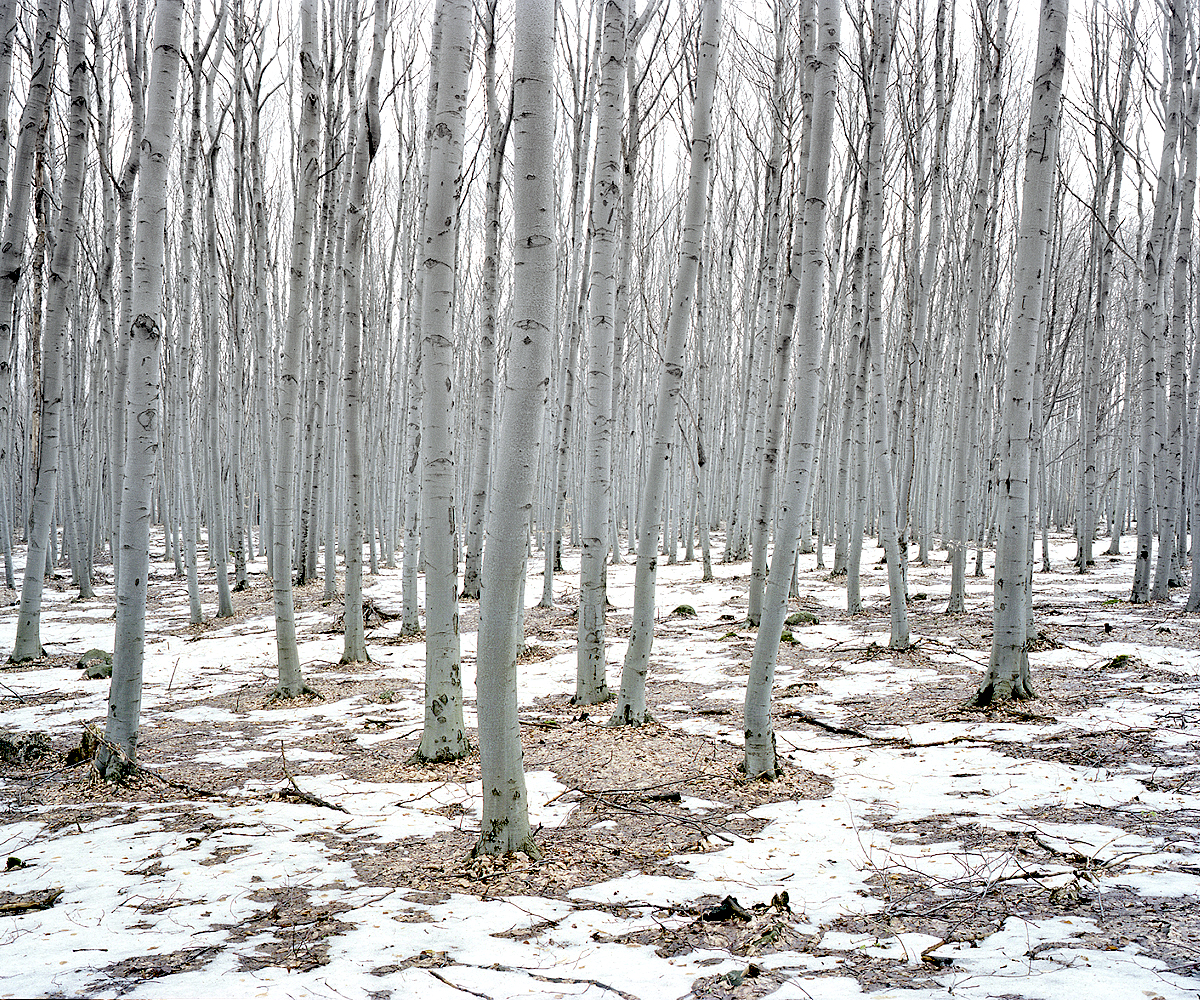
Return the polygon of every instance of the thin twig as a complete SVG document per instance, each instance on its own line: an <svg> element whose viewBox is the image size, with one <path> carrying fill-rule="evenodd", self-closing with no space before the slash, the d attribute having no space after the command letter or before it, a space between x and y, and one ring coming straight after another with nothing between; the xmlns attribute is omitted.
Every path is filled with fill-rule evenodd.
<svg viewBox="0 0 1200 1000"><path fill-rule="evenodd" d="M343 812L349 814L349 810L342 805L329 802L300 788L290 770L284 754L284 747L281 740L281 760L284 774L292 787L281 791L276 794L280 797L297 798L311 805Z"/></svg>

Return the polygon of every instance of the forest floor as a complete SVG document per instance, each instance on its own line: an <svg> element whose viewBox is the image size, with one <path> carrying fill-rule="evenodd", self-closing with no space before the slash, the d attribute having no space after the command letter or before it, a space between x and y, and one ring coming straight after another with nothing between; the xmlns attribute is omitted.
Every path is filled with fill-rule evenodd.
<svg viewBox="0 0 1200 1000"><path fill-rule="evenodd" d="M0 996L487 998L775 997L784 1000L998 998L1195 1000L1200 991L1200 617L1184 615L1181 603L1129 606L1132 557L1098 555L1095 573L1073 574L1064 540L1053 550L1059 572L1035 574L1035 605L1042 636L1030 658L1039 698L1010 711L967 708L990 654L991 578L971 579L965 615L943 614L950 576L943 560L910 570L912 649L889 651L886 582L876 549L864 552L864 615L846 616L844 585L802 556L799 609L819 619L784 636L776 678L775 725L785 775L771 784L741 777L741 712L754 632L745 626L747 564L714 564L715 581L701 584L699 563L661 566L649 695L656 722L640 729L607 729L607 709L573 706L576 574L558 575L553 609L529 609L520 690L532 820L544 858L470 859L479 824L478 757L430 768L410 761L421 731L423 642L399 636L399 570L369 578L368 663L341 665L340 607L322 605L320 583L297 592L304 676L322 697L273 704L274 633L266 566L256 562L235 618L188 625L186 588L168 561L153 564L138 776L120 787L100 783L81 762L87 726L103 728L108 684L75 666L90 648L112 649L112 580L84 602L60 579L47 589L41 630L47 657L0 672ZM609 686L617 687L632 603L632 564L609 568ZM463 677L472 737L477 604L462 604ZM0 611L0 645L11 649L17 598L10 590ZM535 559L527 591L531 604L542 591Z"/></svg>

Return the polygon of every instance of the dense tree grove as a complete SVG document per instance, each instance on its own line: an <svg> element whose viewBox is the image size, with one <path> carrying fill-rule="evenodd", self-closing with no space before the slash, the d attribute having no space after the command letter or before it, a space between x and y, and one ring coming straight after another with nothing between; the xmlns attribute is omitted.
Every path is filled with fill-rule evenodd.
<svg viewBox="0 0 1200 1000"><path fill-rule="evenodd" d="M759 628L745 707L746 773L775 775L770 688L798 552L817 550L857 611L863 536L877 536L886 554L893 649L908 645L908 561L952 563L951 614L963 611L967 575L983 575L994 550L995 629L991 664L976 701L1033 697L1026 647L1035 632L1031 574L1048 564L1050 532L1075 532L1077 572L1088 574L1097 536L1137 546L1131 601L1166 601L1187 578L1190 526L1200 514L1200 425L1193 419L1200 355L1193 235L1200 108L1196 5L1095 2L1068 12L1066 0L643 0L305 1L296 6L232 0L0 3L0 520L7 586L22 592L13 660L37 658L44 576L67 566L78 589L115 584L115 662L102 770L114 776L136 752L151 539L161 538L187 592L192 623L230 615L251 561L266 559L274 588L280 699L307 692L295 643L294 585L316 585L345 606L345 661L366 660L362 578L402 559L404 629L427 643L423 758L451 761L469 751L460 672L459 601L480 600L479 733L488 795L481 853L530 849L515 702L529 559L545 563L542 604L553 604L565 547L579 547L577 702L588 706L612 699L606 566L637 558L633 627L611 725L641 725L648 717L656 565L700 556L696 575L711 575L711 545L722 540L724 560L750 560L749 624ZM18 584L12 552L23 544L28 563ZM1200 572L1193 571L1189 611L1200 609ZM206 559L216 593L198 585Z"/></svg>

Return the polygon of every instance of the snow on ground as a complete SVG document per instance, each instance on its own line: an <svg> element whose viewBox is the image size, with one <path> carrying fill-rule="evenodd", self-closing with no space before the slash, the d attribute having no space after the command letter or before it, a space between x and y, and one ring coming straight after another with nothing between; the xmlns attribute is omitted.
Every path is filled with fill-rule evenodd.
<svg viewBox="0 0 1200 1000"><path fill-rule="evenodd" d="M778 670L776 728L781 755L830 782L826 797L766 802L741 815L756 832L706 837L705 849L674 854L672 876L630 869L551 898L472 891L421 892L386 874L399 852L419 851L421 840L479 825L478 780L396 780L398 774L346 774L334 740L385 753L420 730L423 643L400 643L396 622L371 632L372 665L337 666L342 637L317 631L333 617L328 608L298 615L302 662L322 665L327 700L265 708L262 696L273 680L274 637L262 563L254 564L260 611L193 630L170 564L155 564L156 602L148 629L143 719L173 739L143 744L144 763L165 773L185 763L226 780L223 798L193 797L180 788L153 802L85 795L72 805L40 794L63 775L55 769L0 775L6 807L0 845L11 866L0 878L0 902L58 886L64 893L51 908L0 917L0 996L259 997L603 997L772 996L780 1000L1058 998L1182 1000L1200 996L1199 961L1174 958L1198 942L1180 931L1170 956L1132 931L1114 939L1105 898L1149 925L1155 906L1200 902L1200 796L1197 626L1174 607L1135 609L1124 603L1130 560L1103 561L1093 575L1038 574L1035 602L1042 627L1061 635L1061 646L1032 654L1034 678L1110 674L1082 699L1051 691L1055 714L954 714L986 664L987 581L971 581L968 616L915 623L923 658L887 652L884 576L867 551L863 591L872 615L846 619L844 589L802 556L801 591L821 622L800 630ZM674 693L655 708L670 729L735 746L753 631L744 625L746 564L714 565L715 580L701 584L698 564L660 565L652 684ZM107 685L55 660L0 672L3 735L45 732L58 747L77 742L85 723L103 724ZM653 937L694 932L697 905L730 896L762 913L786 890L797 947L654 947ZM47 588L41 638L52 656L112 647L111 583L90 603ZM974 937L925 933L896 898L919 891L928 914L1013 884L1035 889L1046 905L1002 913ZM535 638L551 655L522 665L522 709L570 695L575 675L570 631ZM550 767L530 767L530 808L535 827L560 828L582 800ZM246 769L273 767L281 755L306 792L344 807L346 813L275 798L286 779L238 776ZM1089 758L1089 746L1113 735L1140 733L1154 760ZM947 571L912 567L910 586L932 613L948 591ZM399 572L384 570L365 592L381 609L399 610ZM632 565L609 569L609 594L620 615L632 603ZM684 794L682 813L732 819L728 804ZM351 837L383 875L368 879L336 846ZM565 610L574 598L576 558L556 580L556 603ZM462 635L464 687L473 700L475 631ZM606 653L614 686L626 642L614 635ZM17 608L0 613L0 646L11 648ZM531 609L542 589L535 559L526 592ZM593 824L597 838L620 830L620 817ZM934 702L946 716L896 707ZM683 603L696 608L694 620L671 615ZM328 734L330 750L314 749L312 734ZM298 894L307 909L279 909Z"/></svg>

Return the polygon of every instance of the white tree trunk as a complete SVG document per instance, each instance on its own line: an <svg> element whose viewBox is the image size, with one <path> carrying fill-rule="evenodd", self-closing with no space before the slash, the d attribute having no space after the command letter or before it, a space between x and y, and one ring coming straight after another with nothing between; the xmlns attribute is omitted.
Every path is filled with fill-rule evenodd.
<svg viewBox="0 0 1200 1000"><path fill-rule="evenodd" d="M488 502L488 488L492 447L497 359L496 330L500 301L499 283L501 174L512 113L501 118L496 92L495 0L489 0L484 14L486 35L485 58L485 77L487 122L490 150L488 169L484 227L485 243L482 281L481 336L477 393L478 420L475 435L471 475L471 491L462 594L464 598L479 599L484 523Z"/></svg>
<svg viewBox="0 0 1200 1000"><path fill-rule="evenodd" d="M647 720L645 684L653 638L657 539L662 527L659 519L671 458L671 444L675 434L676 413L686 362L687 332L690 323L705 230L711 158L712 106L716 80L721 21L721 0L706 0L702 7L700 54L696 72L689 178L679 252L679 264L675 278L662 355L653 440L643 486L637 527L638 539L632 629L622 672L620 694L610 724L639 726ZM674 539L667 539L673 550Z"/></svg>
<svg viewBox="0 0 1200 1000"><path fill-rule="evenodd" d="M884 387L882 299L883 152L886 94L893 42L892 8L890 0L875 0L874 48L872 53L873 81L867 163L866 167L870 194L867 253L867 340L872 389L871 429L879 509L879 534L887 562L891 617L890 649L907 649L909 637L904 576L899 543L895 491L888 446L887 403Z"/></svg>
<svg viewBox="0 0 1200 1000"><path fill-rule="evenodd" d="M0 243L0 476L7 482L15 482L15 471L10 469L10 429L15 429L13 420L14 382L17 338L13 323L17 287L22 273L36 148L40 125L45 117L54 70L60 0L40 0L35 32L36 58L20 123L11 179L11 196L3 239ZM12 550L5 541L6 554ZM6 572L9 559L6 555Z"/></svg>
<svg viewBox="0 0 1200 1000"><path fill-rule="evenodd" d="M991 37L986 22L981 29L980 52L981 89L983 74L989 69L986 97L981 93L980 109L982 130L970 222L970 262L967 283L966 323L962 330L963 339L960 372L961 397L955 425L951 512L948 543L952 571L951 590L946 612L962 613L964 602L972 469L977 464L972 460L978 450L977 418L980 402L981 369L979 347L983 321L983 295L985 255L993 253L985 235L993 182L993 172L1006 52L1007 0L1000 0Z"/></svg>
<svg viewBox="0 0 1200 1000"><path fill-rule="evenodd" d="M363 314L361 289L367 218L367 186L370 167L381 138L379 114L379 81L387 22L387 0L376 0L373 44L368 73L364 106L353 151L353 167L346 199L347 227L343 271L343 302L342 317L345 358L343 374L347 497L347 526L345 554L344 646L341 663L368 662L363 619L362 567L367 482L363 439L364 433L362 352Z"/></svg>
<svg viewBox="0 0 1200 1000"><path fill-rule="evenodd" d="M437 101L430 162L428 198L423 240L424 289L422 306L423 394L421 548L425 571L426 635L425 720L418 756L431 761L457 759L468 752L463 716L458 623L453 400L454 353L453 302L455 281L456 183L461 168L470 54L471 9L466 0L439 0L436 16L441 23Z"/></svg>
<svg viewBox="0 0 1200 1000"><path fill-rule="evenodd" d="M132 341L126 403L128 446L120 516L121 561L119 566L113 670L104 745L97 756L96 765L102 776L118 779L136 755L142 687L152 487L160 439L161 387L160 361L163 332L159 324L164 274L164 229L161 221L166 210L167 173L175 127L177 94L180 73L183 8L182 0L159 0L155 23L153 58L143 144L145 158L139 182L132 323L127 335Z"/></svg>
<svg viewBox="0 0 1200 1000"><path fill-rule="evenodd" d="M621 200L620 141L624 76L625 12L623 0L604 0L600 79L590 229L592 240L587 372L585 391L586 421L581 537L581 559L577 667L575 702L588 706L611 698L607 685L605 654L606 559L608 543L606 486L611 473L611 418L616 272Z"/></svg>
<svg viewBox="0 0 1200 1000"><path fill-rule="evenodd" d="M1066 61L1066 0L1043 0L1025 157L1025 166L1014 277L1015 298L1007 353L1002 423L1004 436L999 479L1000 510L995 569L992 655L988 672L975 697L980 704L1033 696L1027 652L1029 481L1036 342L1041 311L1045 253L1056 167L1061 93Z"/></svg>
<svg viewBox="0 0 1200 1000"><path fill-rule="evenodd" d="M814 460L816 423L822 374L820 370L824 286L827 262L825 228L829 182L829 168L837 90L837 70L840 57L840 0L820 0L814 62L813 140L807 180L803 230L804 260L797 310L799 322L799 368L786 479L782 492L776 540L760 623L749 673L744 712L745 751L744 774L774 778L778 768L770 710L775 664L787 609L787 599L804 513L804 501Z"/></svg>
<svg viewBox="0 0 1200 1000"><path fill-rule="evenodd" d="M87 138L89 68L85 60L87 15L83 0L72 0L68 60L70 80L70 105L65 168L47 292L42 342L41 413L37 476L34 488L27 554L18 621L11 658L15 663L41 656L40 613L46 557L57 490L60 429L63 421L64 361L66 334L77 253L77 231Z"/></svg>
<svg viewBox="0 0 1200 1000"><path fill-rule="evenodd" d="M1131 603L1142 603L1151 599L1151 559L1155 521L1155 482L1156 438L1161 435L1165 416L1159 403L1160 387L1159 345L1163 324L1163 289L1175 194L1175 164L1183 111L1184 39L1182 0L1169 0L1166 10L1171 76L1167 113L1154 202L1154 211L1150 234L1143 247L1141 319L1141 427L1138 466L1137 546ZM1171 545L1171 540L1160 534L1160 547ZM1165 504L1166 498L1160 496L1160 504Z"/></svg>
<svg viewBox="0 0 1200 1000"><path fill-rule="evenodd" d="M498 448L483 567L478 654L478 698L480 761L483 794L481 834L474 853L503 855L519 851L535 857L540 854L530 830L519 725L516 658L519 654L530 519L534 505L555 325L557 249L554 204L554 5L552 0L527 0L517 21L514 60L513 125L514 188L513 305Z"/></svg>
<svg viewBox="0 0 1200 1000"><path fill-rule="evenodd" d="M294 697L305 690L297 646L292 581L293 522L295 502L295 464L299 443L299 410L301 358L307 325L312 253L314 203L318 184L321 68L316 38L317 22L315 0L303 0L300 10L301 41L299 55L301 78L299 129L297 140L297 182L292 223L292 256L289 274L287 327L280 360L278 442L274 488L273 587L278 663L278 696Z"/></svg>

